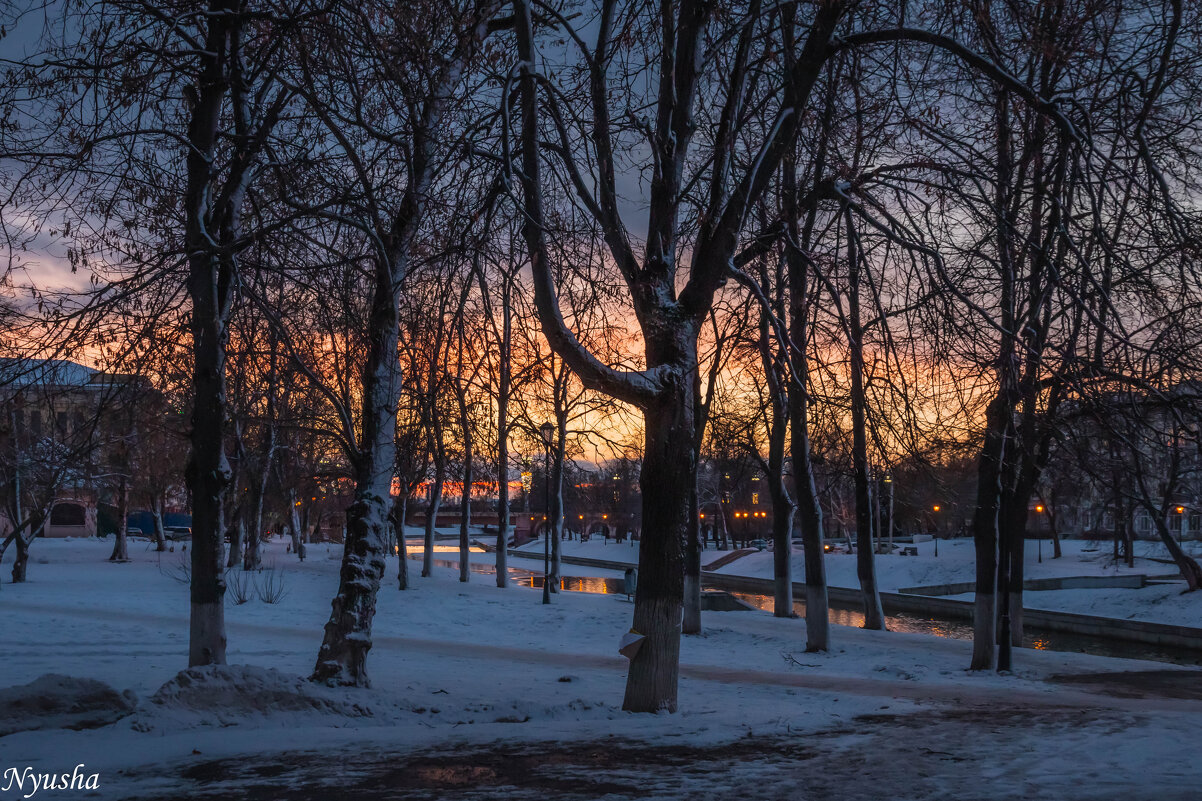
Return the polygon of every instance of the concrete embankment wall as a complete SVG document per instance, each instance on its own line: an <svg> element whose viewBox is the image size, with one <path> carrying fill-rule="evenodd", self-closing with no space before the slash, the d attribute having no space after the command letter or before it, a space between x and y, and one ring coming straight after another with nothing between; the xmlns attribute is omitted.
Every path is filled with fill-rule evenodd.
<svg viewBox="0 0 1202 801"><path fill-rule="evenodd" d="M1026 608L1024 612L1024 624L1033 628L1202 651L1202 628L1085 615L1057 611ZM917 615L951 619L972 620L974 604L970 601L897 592L880 592L882 605L886 614L901 612ZM754 593L772 596L773 580L707 572L703 574L702 586L734 592ZM857 605L862 602L859 589L828 587L828 596L831 602L842 606ZM561 561L566 564L607 569L623 570L630 565L601 559L564 556ZM1039 589L1062 589L1116 586L1143 587L1144 576L1125 577L1070 577L1075 581L1099 578L1112 582L1116 579L1139 580L1138 584L1074 584ZM805 599L805 583L793 582L794 598ZM532 554L510 550L511 555L532 558ZM1065 583L1067 579L1032 580L1035 584L1047 581ZM973 585L967 584L965 589L957 592L972 592Z"/></svg>
<svg viewBox="0 0 1202 801"><path fill-rule="evenodd" d="M1029 579L1023 582L1024 591L1042 591L1076 589L1121 588L1141 588L1147 585L1147 576L1140 574L1115 576L1077 576L1053 578ZM899 588L899 593L929 596L956 595L975 591L974 582L963 582L907 588Z"/></svg>

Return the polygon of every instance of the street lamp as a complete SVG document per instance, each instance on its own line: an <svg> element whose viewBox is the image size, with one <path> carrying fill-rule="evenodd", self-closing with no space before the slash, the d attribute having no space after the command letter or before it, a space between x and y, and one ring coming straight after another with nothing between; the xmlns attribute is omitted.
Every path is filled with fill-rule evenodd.
<svg viewBox="0 0 1202 801"><path fill-rule="evenodd" d="M888 489L889 501L887 522L888 528L889 553L893 552L894 519L894 490L892 477L890 473L886 473L883 480L885 485Z"/></svg>
<svg viewBox="0 0 1202 801"><path fill-rule="evenodd" d="M540 428L540 434L545 446L545 507L546 511L544 527L544 571L543 604L550 604L549 570L550 560L550 531L551 527L550 512L550 460L551 446L556 428L551 422L544 422Z"/></svg>
<svg viewBox="0 0 1202 801"><path fill-rule="evenodd" d="M1042 534L1043 528L1042 519L1037 519L1036 525L1038 537L1037 538L1037 545L1038 551L1037 555L1038 563L1042 563ZM1035 511L1038 515L1042 515L1045 507L1041 504L1037 504L1035 507Z"/></svg>
<svg viewBox="0 0 1202 801"><path fill-rule="evenodd" d="M934 518L935 527L934 540L934 556L938 558L938 542L939 538L938 536L941 522L938 518ZM935 504L932 508L934 513L938 514L942 508L939 504Z"/></svg>

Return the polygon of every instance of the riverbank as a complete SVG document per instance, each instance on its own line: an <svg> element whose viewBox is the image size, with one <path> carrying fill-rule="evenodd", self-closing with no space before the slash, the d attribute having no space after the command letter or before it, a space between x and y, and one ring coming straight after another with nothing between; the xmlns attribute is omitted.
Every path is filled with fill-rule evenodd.
<svg viewBox="0 0 1202 801"><path fill-rule="evenodd" d="M1027 542L1025 568L1027 580L1082 576L1112 577L1137 576L1168 578L1167 582L1141 587L1117 587L1027 591L1024 595L1024 606L1029 609L1202 628L1202 592L1183 594L1185 582L1174 579L1174 568L1160 543L1137 542L1135 567L1114 563L1108 544L1081 540L1064 540L1061 559L1053 559L1051 542ZM879 590L892 593L973 581L975 558L972 540L964 539L921 542L914 545L916 556L892 554L875 556ZM564 556L599 559L637 565L638 544L606 544L595 540L585 543L570 540L562 543ZM751 552L715 569L718 575L764 579L773 578L773 553L769 550ZM825 556L828 585L855 591L859 587L855 554L831 553ZM703 569L733 552L708 549L702 552ZM797 580L804 575L804 557L796 550L791 557L792 574ZM1188 541L1185 546L1202 557L1202 544ZM543 545L539 542L523 547L526 552L541 552ZM957 600L972 600L971 593L941 596Z"/></svg>

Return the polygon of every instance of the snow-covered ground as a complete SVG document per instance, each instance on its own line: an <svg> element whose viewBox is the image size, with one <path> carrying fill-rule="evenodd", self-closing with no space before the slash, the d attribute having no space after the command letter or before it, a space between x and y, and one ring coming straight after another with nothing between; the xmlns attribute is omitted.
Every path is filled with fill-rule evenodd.
<svg viewBox="0 0 1202 801"><path fill-rule="evenodd" d="M1183 594L1184 582L1133 589L1118 588L1029 591L1024 596L1025 607L1202 627L1202 593ZM1137 541L1134 568L1114 563L1112 543L1083 540L1062 540L1062 557L1053 560L1051 541L1026 543L1026 579L1078 576L1115 576L1133 574L1164 577L1179 576L1164 547L1158 542ZM918 556L878 555L876 561L879 589L887 591L974 581L974 551L971 539L939 540L938 545L933 541L917 543ZM606 543L593 538L590 542L564 541L562 554L637 564L638 545ZM749 554L716 569L717 573L770 579L773 575L773 553L769 550ZM858 588L855 554L830 553L825 556L828 581L834 587ZM804 574L804 559L798 548L791 557L793 575L799 582ZM711 549L703 551L702 567L731 552ZM1186 548L1202 559L1202 543L1186 542ZM522 549L542 554L541 541L527 545ZM971 594L946 596L971 600Z"/></svg>
<svg viewBox="0 0 1202 801"><path fill-rule="evenodd" d="M804 622L753 612L706 613L704 634L683 639L679 714L635 716L620 711L626 663L616 652L618 639L629 628L632 605L622 596L561 592L548 607L530 587L497 588L492 576L476 575L464 585L450 567L422 580L416 561L408 564L414 590L395 590L396 559L390 559L369 660L372 690L318 688L302 680L312 669L337 578L339 547L312 544L303 564L273 541L264 556L288 591L280 602L227 602L230 668L177 675L186 663L188 591L181 581L186 553L155 554L143 543L131 543L131 564L109 564L107 542L39 540L33 547L28 583L0 589L0 648L4 686L22 685L48 673L99 679L140 699L133 715L99 729L20 731L0 738L0 768L69 774L78 763L99 774L100 790L69 794L105 798L423 798L690 798L1195 798L1202 770L1193 753L1202 710L1195 670L1167 690L1148 689L1147 678L1118 672L1160 670L1163 665L1064 653L1019 651L1013 675L970 674L968 642L836 626L830 654L804 654ZM1114 673L1113 686L1067 685L1050 677ZM10 787L0 773L0 798L24 796Z"/></svg>

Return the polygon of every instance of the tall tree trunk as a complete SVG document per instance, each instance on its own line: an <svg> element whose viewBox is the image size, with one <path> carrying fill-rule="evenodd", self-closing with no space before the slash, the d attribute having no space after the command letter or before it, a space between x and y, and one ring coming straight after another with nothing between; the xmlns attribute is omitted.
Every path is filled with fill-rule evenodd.
<svg viewBox="0 0 1202 801"><path fill-rule="evenodd" d="M691 488L695 485L693 384L690 376L678 376L662 396L645 409L645 453L640 478L642 497L642 533L633 625L633 630L646 637L630 664L623 709L634 712L676 711L679 667L680 629L683 599L683 562L682 545L687 535Z"/></svg>
<svg viewBox="0 0 1202 801"><path fill-rule="evenodd" d="M999 254L1000 312L1002 332L997 361L997 393L986 409L984 438L978 469L977 501L973 521L976 568L973 653L970 665L971 670L993 669L996 655L997 592L999 567L1008 575L1009 564L999 565L999 545L1005 465L1010 445L1007 441L1014 429L1013 422L1016 394L1015 267L1013 248L1013 226L1006 216L1009 212L1012 175L1008 92L999 89L996 101L996 131L997 175L995 208L996 246ZM1008 620L1009 612L1007 607L1003 612Z"/></svg>
<svg viewBox="0 0 1202 801"><path fill-rule="evenodd" d="M849 271L849 324L848 331L850 355L852 432L857 538L857 573L861 589L865 618L864 629L885 630L884 616L876 580L870 471L867 450L866 398L864 384L863 332L860 315L860 281L861 265L851 212L846 212Z"/></svg>
<svg viewBox="0 0 1202 801"><path fill-rule="evenodd" d="M824 558L823 517L814 475L809 426L809 312L811 305L806 249L810 248L816 219L816 209L810 209L803 226L799 224L796 154L791 150L784 158L781 169L783 195L790 236L785 248L785 260L789 293L789 333L793 374L789 392L790 450L795 496L798 506L804 561L807 652L824 652L830 648L829 602ZM814 176L817 181L826 171L826 152L833 127L835 82L831 81L824 99ZM795 10L790 6L784 6L781 13L786 59L792 59Z"/></svg>
<svg viewBox="0 0 1202 801"><path fill-rule="evenodd" d="M973 532L976 564L973 651L970 670L986 670L994 668L995 650L996 585L998 565L997 546L1002 485L1002 461L1004 457L1009 406L1007 390L1003 389L991 402L986 413L986 432L979 463L977 497L973 521Z"/></svg>
<svg viewBox="0 0 1202 801"><path fill-rule="evenodd" d="M214 290L216 270L209 255L193 256L192 274L194 365L194 399L192 419L192 451L188 473L192 504L191 599L189 666L225 664L226 641L224 619L225 584L222 568L222 503L230 472L224 449L225 387L225 320L218 308Z"/></svg>
<svg viewBox="0 0 1202 801"><path fill-rule="evenodd" d="M785 486L784 461L787 434L789 394L784 387L784 374L773 346L767 318L767 310L762 310L760 322L760 350L761 362L768 385L769 397L767 480L772 506L772 524L774 591L774 616L788 618L793 616L792 574L791 569L791 546L794 506ZM761 279L764 286L768 287L766 269Z"/></svg>

